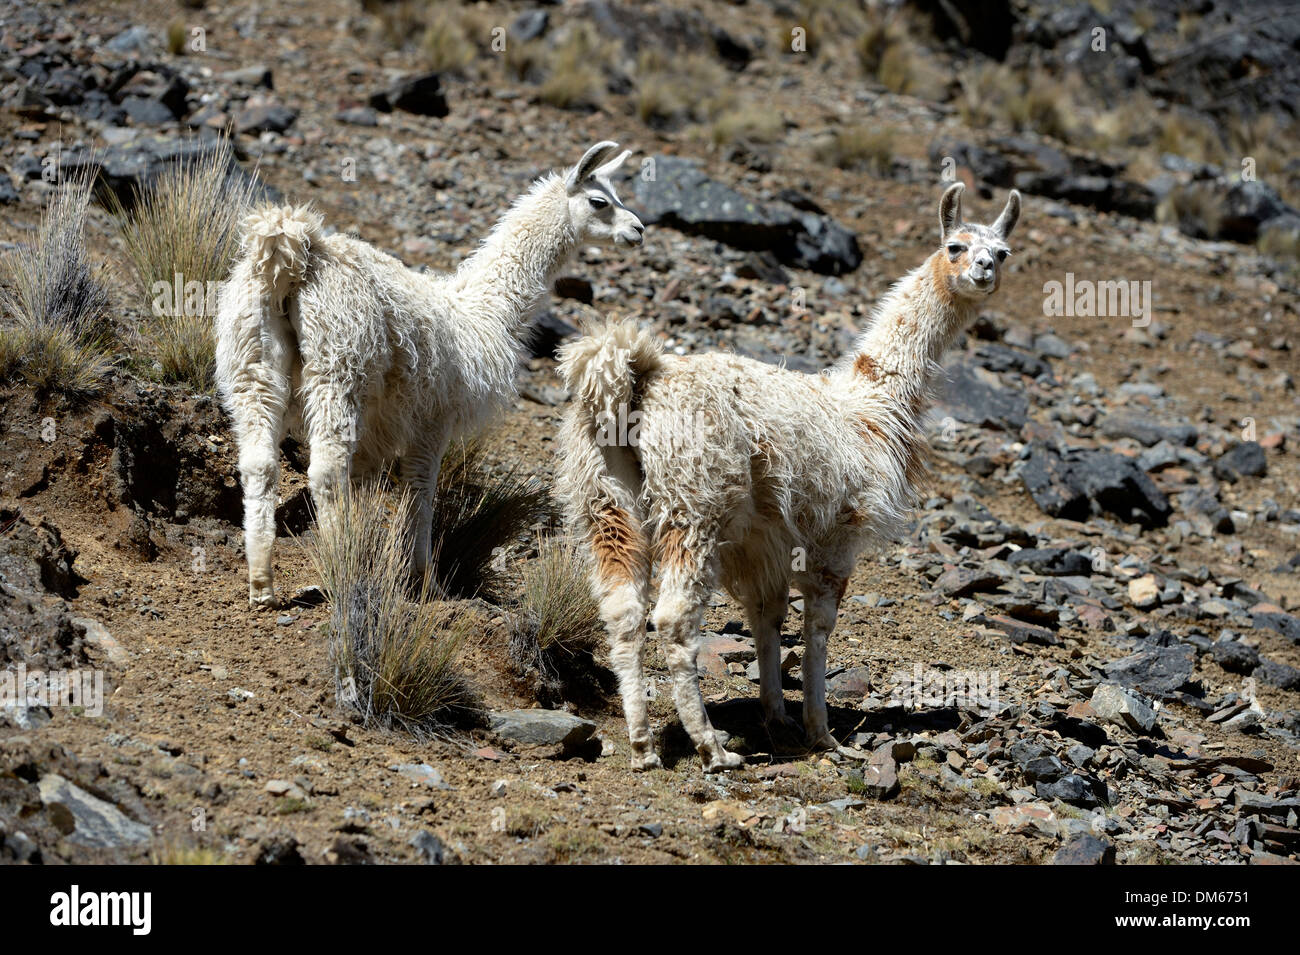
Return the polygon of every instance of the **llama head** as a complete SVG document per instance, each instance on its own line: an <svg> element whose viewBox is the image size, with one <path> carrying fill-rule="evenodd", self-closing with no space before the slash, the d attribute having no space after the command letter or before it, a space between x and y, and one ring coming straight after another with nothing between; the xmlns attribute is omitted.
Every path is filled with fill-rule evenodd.
<svg viewBox="0 0 1300 955"><path fill-rule="evenodd" d="M1010 253L1007 241L1018 220L1020 209L1020 194L1013 189L1003 210L992 226L963 222L960 197L965 186L959 182L949 187L943 194L940 205L941 240L943 247L940 254L939 264L950 292L961 298L980 299L992 294L999 286L1001 265Z"/></svg>
<svg viewBox="0 0 1300 955"><path fill-rule="evenodd" d="M632 152L628 149L610 159L618 149L618 143L603 141L589 148L578 163L565 176L570 219L580 243L608 244L635 247L643 242L644 225L618 198L610 178Z"/></svg>

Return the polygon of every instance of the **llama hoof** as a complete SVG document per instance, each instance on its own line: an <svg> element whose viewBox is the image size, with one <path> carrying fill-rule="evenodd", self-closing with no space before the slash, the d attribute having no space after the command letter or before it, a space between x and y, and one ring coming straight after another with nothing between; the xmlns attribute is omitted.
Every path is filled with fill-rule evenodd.
<svg viewBox="0 0 1300 955"><path fill-rule="evenodd" d="M250 587L250 592L249 603L251 608L256 609L274 609L278 603L273 588L269 587Z"/></svg>
<svg viewBox="0 0 1300 955"><path fill-rule="evenodd" d="M802 727L790 717L786 716L776 720L770 720L765 723L765 728L775 754L792 754L804 752L807 748Z"/></svg>
<svg viewBox="0 0 1300 955"><path fill-rule="evenodd" d="M710 756L701 754L705 772L717 772L742 766L745 762L744 758L738 754L719 748Z"/></svg>
<svg viewBox="0 0 1300 955"><path fill-rule="evenodd" d="M839 745L837 741L828 730L813 730L805 730L806 748L811 751L832 751L838 749Z"/></svg>
<svg viewBox="0 0 1300 955"><path fill-rule="evenodd" d="M662 763L658 753L652 752L642 755L633 755L631 762L631 767L633 771L639 772L653 769L662 768Z"/></svg>

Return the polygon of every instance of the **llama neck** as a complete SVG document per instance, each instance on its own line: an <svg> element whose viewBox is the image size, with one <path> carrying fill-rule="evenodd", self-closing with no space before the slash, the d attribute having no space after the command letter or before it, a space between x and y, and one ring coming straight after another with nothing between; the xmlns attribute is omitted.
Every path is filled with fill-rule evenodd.
<svg viewBox="0 0 1300 955"><path fill-rule="evenodd" d="M893 286L876 307L871 323L856 345L849 372L855 380L864 380L906 404L914 406L922 400L941 357L961 330L975 317L976 304L953 295L947 284L948 262L943 252L939 251Z"/></svg>
<svg viewBox="0 0 1300 955"><path fill-rule="evenodd" d="M498 320L513 334L520 332L549 294L554 279L578 244L578 238L569 221L568 196L562 179L553 175L539 180L497 223L476 252L461 265L455 280L467 305L474 304L465 311Z"/></svg>

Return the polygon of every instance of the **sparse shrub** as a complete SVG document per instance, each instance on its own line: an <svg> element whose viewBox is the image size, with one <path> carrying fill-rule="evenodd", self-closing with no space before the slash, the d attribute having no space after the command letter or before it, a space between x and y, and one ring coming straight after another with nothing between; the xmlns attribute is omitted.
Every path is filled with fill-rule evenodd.
<svg viewBox="0 0 1300 955"><path fill-rule="evenodd" d="M888 176L892 168L895 132L891 129L855 125L835 129L828 138L817 147L815 154L819 161L845 169L865 168L879 176Z"/></svg>
<svg viewBox="0 0 1300 955"><path fill-rule="evenodd" d="M1224 198L1207 184L1194 182L1172 189L1157 207L1156 218L1159 223L1174 225L1186 234L1199 238L1211 239L1217 236L1226 213Z"/></svg>
<svg viewBox="0 0 1300 955"><path fill-rule="evenodd" d="M460 657L473 632L473 618L454 606L433 602L433 584L426 579L419 587L418 601L407 600L410 564L408 523L413 503L408 493L395 494L391 508L377 483L348 488L318 522L315 540L307 549L329 601L330 654L338 703L358 711L367 725L402 729L420 737L436 731L472 705L472 697L460 669Z"/></svg>
<svg viewBox="0 0 1300 955"><path fill-rule="evenodd" d="M1212 122L1196 115L1175 109L1162 114L1158 122L1159 131L1155 141L1155 148L1162 153L1172 153L1196 162L1209 163L1220 163L1225 157L1224 145L1218 130Z"/></svg>
<svg viewBox="0 0 1300 955"><path fill-rule="evenodd" d="M784 133L784 122L780 114L770 107L752 103L747 103L722 111L713 122L711 130L713 142L720 146L743 140L758 143L772 143L780 140Z"/></svg>
<svg viewBox="0 0 1300 955"><path fill-rule="evenodd" d="M433 519L432 536L434 547L432 565L437 584L450 596L500 599L503 572L499 558L521 534L535 524L550 520L554 508L544 485L533 478L522 476L513 468L493 471L486 462L480 445L459 442L450 449L442 462Z"/></svg>
<svg viewBox="0 0 1300 955"><path fill-rule="evenodd" d="M1257 248L1260 253L1294 269L1300 266L1300 232L1279 228L1262 231L1257 241Z"/></svg>
<svg viewBox="0 0 1300 955"><path fill-rule="evenodd" d="M104 346L110 333L109 297L97 269L90 262L85 243L85 226L95 173L88 169L62 182L48 203L33 243L19 246L0 261L4 282L0 298L12 323L0 329L0 376L7 380L20 379L39 392L59 392L75 398L95 393L109 365Z"/></svg>
<svg viewBox="0 0 1300 955"><path fill-rule="evenodd" d="M660 49L646 50L639 56L635 73L636 89L634 96L634 107L639 118L648 125L655 127L667 127L686 120L709 121L735 100L727 92L728 83L725 70L714 58L696 53L669 56Z"/></svg>
<svg viewBox="0 0 1300 955"><path fill-rule="evenodd" d="M215 849L172 841L163 844L161 848L151 853L150 860L153 865L204 866L230 865L231 861L224 853Z"/></svg>
<svg viewBox="0 0 1300 955"><path fill-rule="evenodd" d="M565 39L554 48L548 58L547 75L539 90L539 96L546 104L565 109L586 109L598 105L605 94L605 81L601 66L610 60L609 44L603 43L592 26L579 22Z"/></svg>
<svg viewBox="0 0 1300 955"><path fill-rule="evenodd" d="M1005 122L1017 130L1030 130L1068 142L1074 130L1072 96L1066 85L1046 75L1030 75L1024 71L1013 70L1000 64L991 64L966 72L962 78L962 92L959 107L963 121L969 126L986 127L997 121Z"/></svg>
<svg viewBox="0 0 1300 955"><path fill-rule="evenodd" d="M474 43L457 11L453 12L444 5L440 5L424 30L421 40L421 51L429 68L437 71L460 72L475 58L477 52Z"/></svg>
<svg viewBox="0 0 1300 955"><path fill-rule="evenodd" d="M216 148L168 167L149 185L137 192L129 210L115 199L110 202L136 278L150 315L139 331L160 366L164 381L186 383L200 392L212 389L216 344L212 332L215 286L227 276L238 247L240 222L250 207L255 186L251 179L231 175L233 164L229 145L222 141ZM175 295L178 280L185 295Z"/></svg>
<svg viewBox="0 0 1300 955"><path fill-rule="evenodd" d="M185 54L186 42L188 35L184 22L180 20L173 20L168 24L166 34L166 48L170 54L179 56Z"/></svg>
<svg viewBox="0 0 1300 955"><path fill-rule="evenodd" d="M539 546L539 556L524 567L523 587L509 649L511 659L520 674L534 681L534 690L540 702L552 703L567 697L570 687L589 689L594 663L592 653L602 639L603 627L598 605L591 591L586 560L573 543L559 540L545 540Z"/></svg>

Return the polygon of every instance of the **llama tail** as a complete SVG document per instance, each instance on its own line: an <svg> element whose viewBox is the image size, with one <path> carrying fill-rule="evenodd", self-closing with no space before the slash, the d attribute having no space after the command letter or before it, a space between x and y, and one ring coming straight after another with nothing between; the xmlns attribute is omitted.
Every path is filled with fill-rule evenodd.
<svg viewBox="0 0 1300 955"><path fill-rule="evenodd" d="M652 336L629 320L610 324L560 349L560 370L574 399L560 433L561 457L556 485L571 525L590 545L594 560L593 579L598 598L624 604L626 586L637 595L628 604L629 608L643 602L650 572L651 548L639 504L642 475L635 441L630 439L627 424L635 408L638 383L662 367L662 351Z"/></svg>
<svg viewBox="0 0 1300 955"><path fill-rule="evenodd" d="M323 225L320 215L306 205L302 206L261 207L249 214L242 223L243 255L248 258L253 277L261 292L267 295L279 308L305 278L311 246L321 240Z"/></svg>

